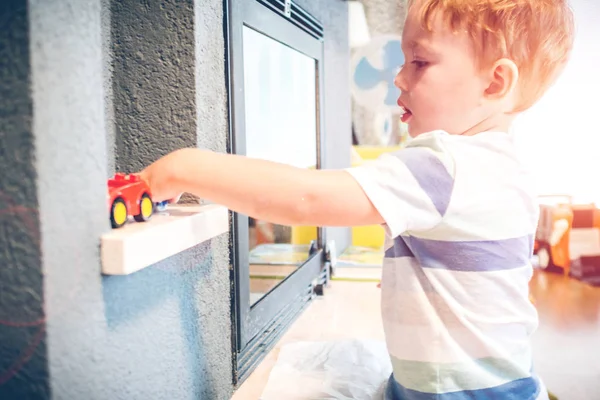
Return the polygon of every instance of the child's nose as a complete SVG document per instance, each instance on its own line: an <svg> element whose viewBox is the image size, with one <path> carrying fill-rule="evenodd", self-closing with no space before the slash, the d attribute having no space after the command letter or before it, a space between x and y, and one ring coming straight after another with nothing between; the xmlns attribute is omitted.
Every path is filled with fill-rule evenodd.
<svg viewBox="0 0 600 400"><path fill-rule="evenodd" d="M398 72L395 77L394 81L394 85L400 89L402 91L407 91L406 80L403 71L403 67L405 66L401 66L398 71Z"/></svg>

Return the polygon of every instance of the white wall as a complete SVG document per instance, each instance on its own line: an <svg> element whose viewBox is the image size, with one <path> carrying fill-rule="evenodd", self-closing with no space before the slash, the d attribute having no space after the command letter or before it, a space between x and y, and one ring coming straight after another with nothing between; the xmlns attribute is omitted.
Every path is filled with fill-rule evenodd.
<svg viewBox="0 0 600 400"><path fill-rule="evenodd" d="M545 194L567 193L575 196L576 200L600 202L600 131L598 123L600 119L600 22L597 21L600 16L600 3L595 0L570 0L575 16L577 29L572 60L559 80L538 104L521 116L515 125L515 132L519 146L534 171L540 193Z"/></svg>

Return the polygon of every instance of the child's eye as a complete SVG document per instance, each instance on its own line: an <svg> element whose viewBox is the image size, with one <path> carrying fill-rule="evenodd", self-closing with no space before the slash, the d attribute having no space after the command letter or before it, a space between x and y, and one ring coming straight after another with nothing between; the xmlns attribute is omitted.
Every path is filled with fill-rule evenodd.
<svg viewBox="0 0 600 400"><path fill-rule="evenodd" d="M418 68L416 69L420 69L426 66L427 66L428 63L425 61L417 60L412 61L412 63Z"/></svg>

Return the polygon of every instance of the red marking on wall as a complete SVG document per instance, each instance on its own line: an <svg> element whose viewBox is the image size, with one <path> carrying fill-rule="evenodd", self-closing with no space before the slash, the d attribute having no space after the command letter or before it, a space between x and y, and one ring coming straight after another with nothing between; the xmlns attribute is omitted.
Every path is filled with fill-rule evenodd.
<svg viewBox="0 0 600 400"><path fill-rule="evenodd" d="M31 342L28 347L25 348L17 358L0 376L0 385L2 385L14 377L21 369L32 357L44 336L45 331L45 327L41 326Z"/></svg>

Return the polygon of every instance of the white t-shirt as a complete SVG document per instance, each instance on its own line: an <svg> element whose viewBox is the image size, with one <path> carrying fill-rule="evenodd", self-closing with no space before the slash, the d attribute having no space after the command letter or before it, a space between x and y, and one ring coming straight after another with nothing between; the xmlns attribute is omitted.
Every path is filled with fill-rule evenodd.
<svg viewBox="0 0 600 400"><path fill-rule="evenodd" d="M486 132L471 136L449 135L441 130L417 136L406 148L348 170L356 179L385 220L386 239L382 281L382 313L387 345L394 370L386 390L388 399L434 399L438 400L477 399L548 399L543 384L534 372L530 339L538 324L537 312L529 300L528 284L532 275L531 257L538 216L538 208L531 178L520 162L511 137L504 132Z"/></svg>

